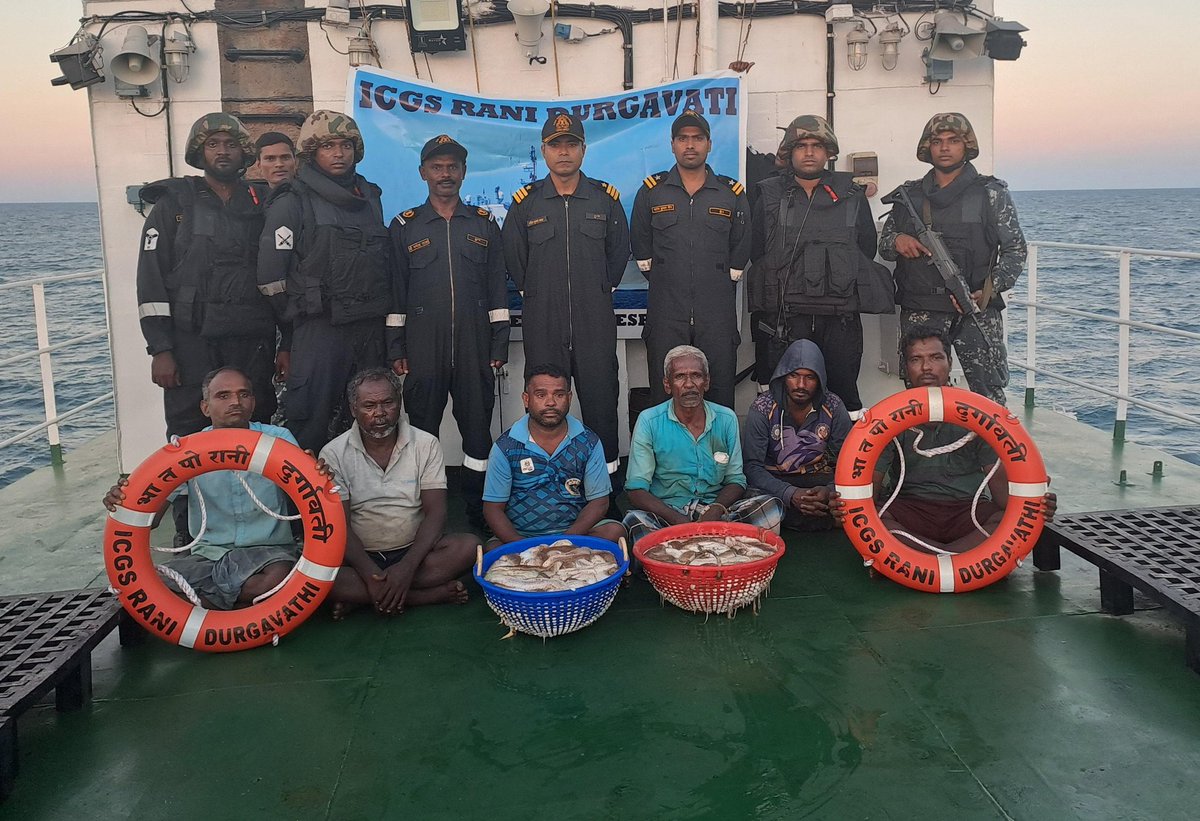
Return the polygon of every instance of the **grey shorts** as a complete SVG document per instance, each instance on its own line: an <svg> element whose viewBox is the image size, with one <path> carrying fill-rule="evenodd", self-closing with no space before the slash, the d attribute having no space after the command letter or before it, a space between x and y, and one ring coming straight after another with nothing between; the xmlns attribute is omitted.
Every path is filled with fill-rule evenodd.
<svg viewBox="0 0 1200 821"><path fill-rule="evenodd" d="M216 561L196 555L188 555L162 563L181 575L199 596L208 601L214 608L224 610L234 609L242 587L249 578L273 563L282 562L293 564L299 559L302 549L300 545L267 545L234 548ZM170 579L164 577L164 581L170 589L180 592L178 586Z"/></svg>

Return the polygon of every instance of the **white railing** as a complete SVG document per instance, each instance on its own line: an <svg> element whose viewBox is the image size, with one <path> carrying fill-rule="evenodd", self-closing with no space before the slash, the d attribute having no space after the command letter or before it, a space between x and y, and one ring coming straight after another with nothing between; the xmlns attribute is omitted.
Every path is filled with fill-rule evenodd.
<svg viewBox="0 0 1200 821"><path fill-rule="evenodd" d="M61 414L57 411L51 352L109 335L107 328L75 336L65 341L50 345L46 308L45 284L100 278L103 273L100 269L79 273L51 276L0 284L0 292L29 288L32 290L37 349L0 359L0 367L36 358L39 362L45 421L25 429L1 441L0 450L36 435L42 430L46 431L53 466L62 465L62 450L59 429L59 423L113 398L114 392L110 391Z"/></svg>
<svg viewBox="0 0 1200 821"><path fill-rule="evenodd" d="M1183 330L1131 319L1131 260L1133 256L1200 260L1200 253L1126 247L1055 242L1030 242L1029 246L1026 299L1010 298L1010 304L1026 306L1026 355L1024 363L1010 359L1010 365L1025 370L1025 405L1033 406L1037 375L1116 399L1116 415L1113 432L1114 440L1124 440L1129 405L1135 406L1191 424L1200 425L1200 417L1130 395L1129 369L1130 355L1130 329L1135 328L1187 340L1200 341L1200 333ZM1118 375L1116 391L1037 367L1037 315L1039 310L1068 315L1118 326ZM1117 255L1118 273L1118 310L1116 317L1044 302L1038 300L1038 251L1042 248Z"/></svg>

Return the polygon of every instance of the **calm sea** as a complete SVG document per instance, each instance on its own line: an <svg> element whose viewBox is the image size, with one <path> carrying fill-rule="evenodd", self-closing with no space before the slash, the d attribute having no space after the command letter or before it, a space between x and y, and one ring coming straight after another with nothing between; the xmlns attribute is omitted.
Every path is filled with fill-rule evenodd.
<svg viewBox="0 0 1200 821"><path fill-rule="evenodd" d="M1015 192L1014 197L1028 239L1200 252L1200 189L1099 191ZM44 276L100 269L102 265L97 206L89 203L0 204L0 285ZM1039 318L1039 365L1083 381L1117 390L1117 328L1043 311ZM1132 268L1134 318L1200 333L1200 261L1135 257ZM1200 380L1194 373L1198 344L1132 330L1132 394L1182 410L1194 404ZM1042 249L1040 253L1040 298L1099 313L1115 315L1117 302L1117 256ZM52 353L59 413L111 390L110 359L106 341L98 339ZM46 285L51 344L104 327L104 297L98 276L88 280ZM41 388L36 359L8 365L0 379L0 441L42 420ZM1200 464L1200 437L1194 427L1130 408L1128 436ZM1115 416L1114 400L1073 387L1040 378L1037 398L1094 426L1110 430ZM9 319L0 325L0 360L36 349L30 288L0 290ZM49 461L44 432L0 451L0 487ZM113 407L108 401L62 424L62 439L69 461L71 448L113 427ZM1024 310L1009 310L1009 348L1013 358L1023 362L1025 346ZM1023 385L1023 372L1014 369L1011 384L1018 392Z"/></svg>

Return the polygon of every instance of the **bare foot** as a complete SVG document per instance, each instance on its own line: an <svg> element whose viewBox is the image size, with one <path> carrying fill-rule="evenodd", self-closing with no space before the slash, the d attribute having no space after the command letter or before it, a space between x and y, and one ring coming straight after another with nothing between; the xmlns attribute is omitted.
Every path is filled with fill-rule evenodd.
<svg viewBox="0 0 1200 821"><path fill-rule="evenodd" d="M468 600L469 594L464 584L456 579L441 585L430 588L416 588L410 589L406 601L407 606L417 606L441 604L465 604Z"/></svg>
<svg viewBox="0 0 1200 821"><path fill-rule="evenodd" d="M336 622L341 621L349 614L361 606L353 602L343 601L338 601L333 603L332 608L332 619Z"/></svg>

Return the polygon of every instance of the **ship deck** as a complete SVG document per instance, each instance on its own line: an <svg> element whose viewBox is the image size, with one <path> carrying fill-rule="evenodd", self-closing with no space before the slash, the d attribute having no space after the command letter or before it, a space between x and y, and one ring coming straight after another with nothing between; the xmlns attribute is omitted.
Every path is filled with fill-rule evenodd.
<svg viewBox="0 0 1200 821"><path fill-rule="evenodd" d="M975 594L937 596L914 592L869 574L841 534L801 535L785 532L789 548L760 611L705 619L662 604L646 581L636 580L598 623L578 633L545 642L522 635L508 640L477 590L466 606L419 609L389 621L361 611L337 625L321 612L275 647L212 657L154 641L122 649L112 634L94 654L94 701L76 714L38 707L20 720L20 774L0 816L17 818L330 819L417 818L743 818L1166 819L1192 816L1200 754L1200 679L1183 665L1183 628L1139 596L1133 616L1101 614L1096 569L1066 552L1059 572L1038 572L1029 561L1005 580ZM69 454L65 472L40 471L0 491L8 525L0 536L0 595L103 584L100 497L112 480L112 436ZM1023 413L1047 461L1063 512L1192 503L1200 499L1200 468L1040 409ZM1155 459L1164 461L1163 478L1148 476ZM1123 468L1133 486L1112 483Z"/></svg>

